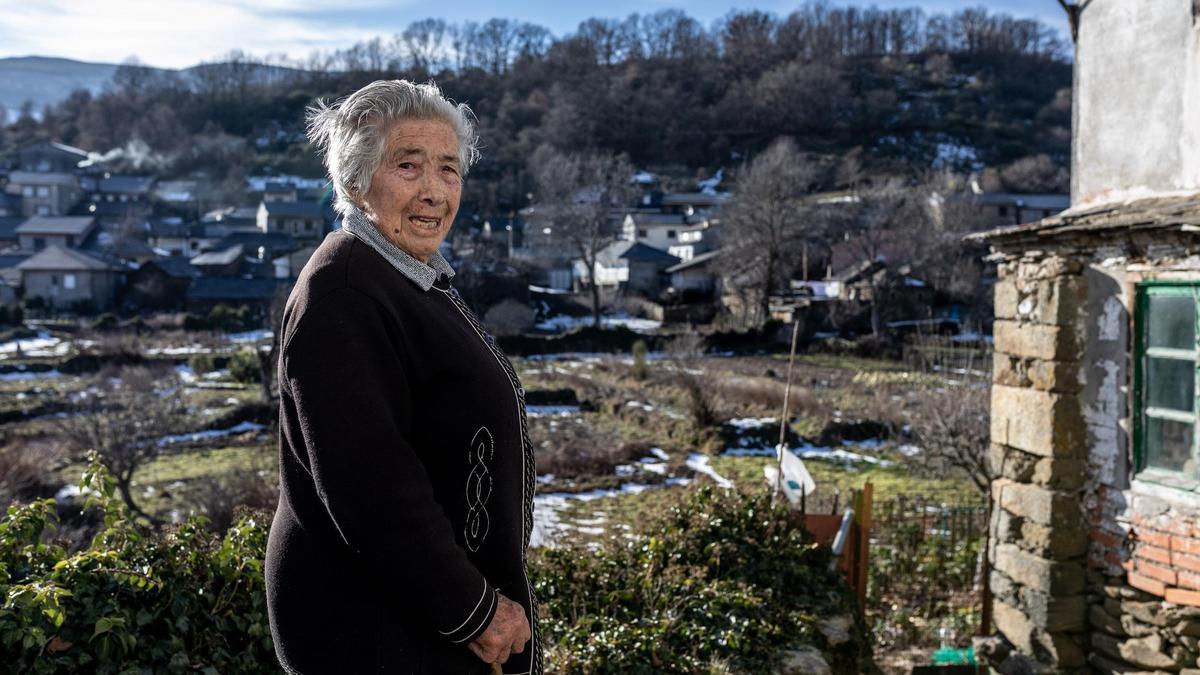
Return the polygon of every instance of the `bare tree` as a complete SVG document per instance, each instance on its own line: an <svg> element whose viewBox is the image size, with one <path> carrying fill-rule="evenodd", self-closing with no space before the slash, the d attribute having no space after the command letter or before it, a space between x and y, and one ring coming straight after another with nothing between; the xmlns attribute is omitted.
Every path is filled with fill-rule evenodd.
<svg viewBox="0 0 1200 675"><path fill-rule="evenodd" d="M922 393L912 423L916 442L921 446L921 453L914 458L929 470L941 472L949 467L965 472L982 496L987 497L995 474L988 457L990 434L989 420L990 386L987 378L967 378L965 383Z"/></svg>
<svg viewBox="0 0 1200 675"><path fill-rule="evenodd" d="M796 262L796 255L805 237L815 235L814 209L807 198L813 191L821 175L820 167L804 158L790 138L778 140L745 167L733 196L722 212L722 246L725 252L719 259L720 275L726 288L743 297L743 324L757 325L768 319L770 297L786 285Z"/></svg>
<svg viewBox="0 0 1200 675"><path fill-rule="evenodd" d="M855 253L856 261L861 263L882 262L895 271L905 265L904 237L925 230L925 215L920 207L921 193L901 180L893 177L856 190L855 201L842 212L842 238ZM873 336L880 337L883 332L883 309L890 306L891 286L898 279L885 268L878 271L868 272L863 280L869 290L870 322Z"/></svg>
<svg viewBox="0 0 1200 675"><path fill-rule="evenodd" d="M440 70L444 64L445 40L448 28L445 20L429 18L410 23L400 36L401 42L407 54L412 69L422 73L431 74Z"/></svg>
<svg viewBox="0 0 1200 675"><path fill-rule="evenodd" d="M95 450L106 469L113 475L119 493L132 512L156 523L157 519L142 509L137 502L132 487L133 477L136 471L159 455L163 437L180 432L186 409L180 382L173 372L156 372L145 367L126 367L112 374L102 372L92 387L81 393L75 405L75 414L64 420L63 432L79 447Z"/></svg>
<svg viewBox="0 0 1200 675"><path fill-rule="evenodd" d="M596 153L563 153L544 144L534 154L530 169L537 185L534 210L530 224L538 228L549 227L556 239L566 242L588 271L585 285L591 294L594 326L600 326L600 294L595 278L597 253L615 239L614 214L621 212L634 196L634 190L629 181L635 170L625 156Z"/></svg>

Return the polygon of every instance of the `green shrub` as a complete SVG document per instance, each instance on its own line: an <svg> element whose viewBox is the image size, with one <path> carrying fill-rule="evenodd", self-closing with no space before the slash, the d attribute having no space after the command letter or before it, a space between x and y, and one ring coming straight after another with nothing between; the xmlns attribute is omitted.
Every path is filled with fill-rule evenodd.
<svg viewBox="0 0 1200 675"><path fill-rule="evenodd" d="M34 673L71 672L278 672L269 630L262 566L269 524L258 518L243 517L221 539L208 532L204 517L195 517L164 535L135 525L126 507L115 495L114 481L94 459L81 483L90 495L86 509L100 509L105 526L86 549L69 555L61 545L43 543L43 532L55 527L54 500L43 500L22 506L11 506L0 522L0 614L0 662L13 672Z"/></svg>
<svg viewBox="0 0 1200 675"><path fill-rule="evenodd" d="M261 368L258 355L254 350L244 349L237 352L230 358L228 366L232 378L238 382L248 384L259 383L261 376Z"/></svg>
<svg viewBox="0 0 1200 675"><path fill-rule="evenodd" d="M229 332L243 331L249 329L252 320L250 308L244 305L234 307L218 302L210 311L207 318L209 325L213 328Z"/></svg>
<svg viewBox="0 0 1200 675"><path fill-rule="evenodd" d="M531 570L536 594L542 603L542 628L548 647L547 671L566 673L652 672L705 673L711 663L725 661L737 672L769 672L775 655L782 649L804 642L823 649L835 672L859 672L870 652L862 625L854 630L854 639L837 647L828 646L815 626L817 619L852 612L852 599L842 576L829 569L829 549L817 546L805 532L790 525L786 509L771 504L768 495L749 496L703 488L695 491L633 538L615 537L596 552L574 547L545 549L535 560Z"/></svg>
<svg viewBox="0 0 1200 675"><path fill-rule="evenodd" d="M221 369L218 363L219 360L216 354L210 353L199 353L191 356L189 360L189 365L194 373L198 376Z"/></svg>

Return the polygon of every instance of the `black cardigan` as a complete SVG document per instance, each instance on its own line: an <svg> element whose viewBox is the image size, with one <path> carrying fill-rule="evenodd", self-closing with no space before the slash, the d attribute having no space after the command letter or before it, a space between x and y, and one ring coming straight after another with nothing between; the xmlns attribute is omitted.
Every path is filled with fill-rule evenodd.
<svg viewBox="0 0 1200 675"><path fill-rule="evenodd" d="M300 275L284 312L280 366L280 498L268 540L266 582L272 636L282 666L290 672L487 673L491 671L465 646L485 629L495 612L497 590L524 607L534 634L532 644L505 664L504 673L542 673L535 604L525 570L525 553L532 525L533 455L527 432L523 390L511 366L444 277L425 291L352 234L341 231L329 235Z"/></svg>

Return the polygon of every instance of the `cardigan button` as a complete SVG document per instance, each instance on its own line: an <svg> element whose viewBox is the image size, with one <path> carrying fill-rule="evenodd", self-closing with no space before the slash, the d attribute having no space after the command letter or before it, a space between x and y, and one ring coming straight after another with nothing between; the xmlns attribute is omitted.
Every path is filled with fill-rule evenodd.
<svg viewBox="0 0 1200 675"><path fill-rule="evenodd" d="M525 394L525 391L523 387L518 387L517 390L517 394L521 397L523 398Z"/></svg>

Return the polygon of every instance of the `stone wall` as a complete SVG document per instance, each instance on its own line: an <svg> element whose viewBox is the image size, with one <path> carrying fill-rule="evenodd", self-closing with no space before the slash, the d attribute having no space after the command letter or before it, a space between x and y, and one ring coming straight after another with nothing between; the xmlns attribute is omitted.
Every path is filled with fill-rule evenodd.
<svg viewBox="0 0 1200 675"><path fill-rule="evenodd" d="M993 486L992 554L995 627L1005 640L980 642L980 654L1000 672L1175 673L1196 675L1200 628L1200 483L1187 479L1174 486L1140 480L1134 472L1131 441L1132 319L1136 283L1144 278L1200 280L1200 259L1183 247L1159 240L1128 247L1106 246L1055 253L1037 251L1001 256L997 289L991 461L998 477Z"/></svg>
<svg viewBox="0 0 1200 675"><path fill-rule="evenodd" d="M990 534L994 625L1020 653L1034 672L1083 672L1086 667L1087 600L1085 590L1088 539L1082 499L1087 463L1086 426L1080 397L1083 326L1081 310L1088 296L1083 264L1063 257L1033 254L1000 263L995 298L993 397L991 411L991 464L997 477L992 486L993 513Z"/></svg>

